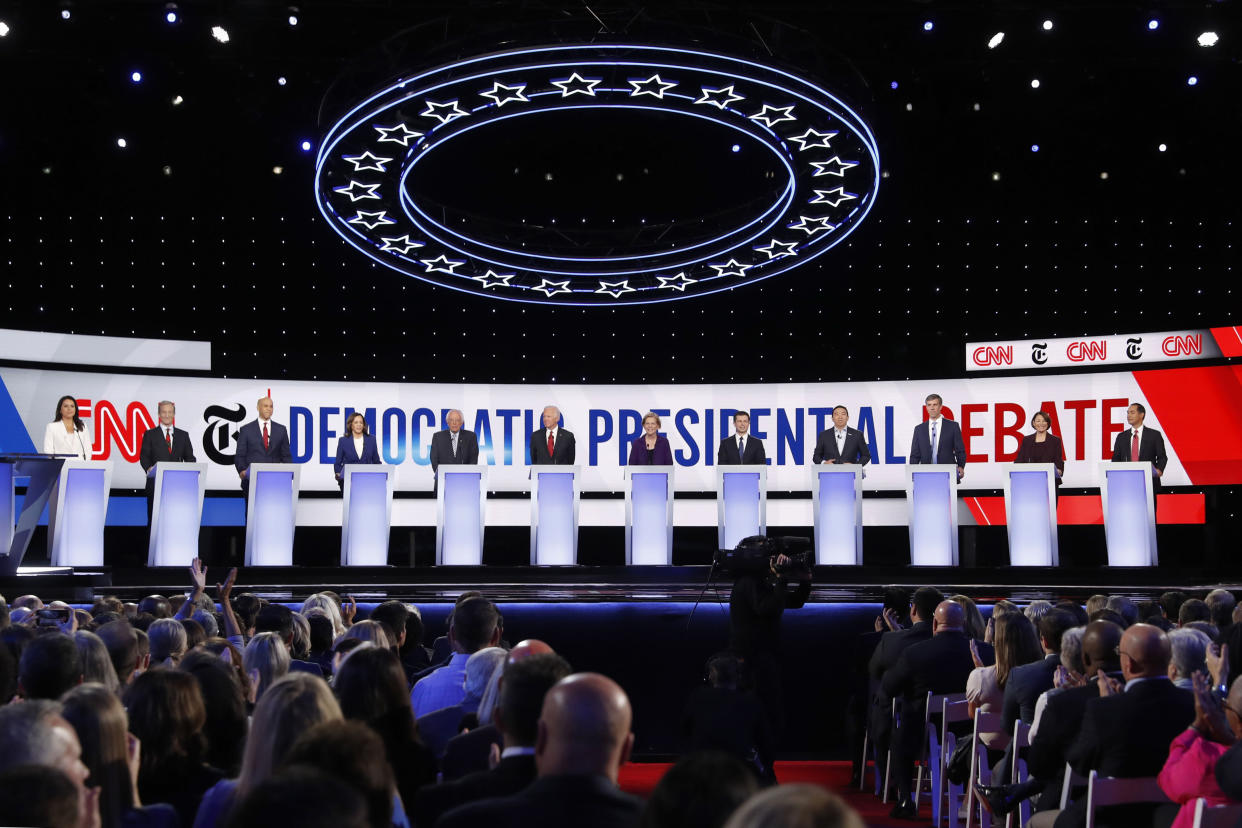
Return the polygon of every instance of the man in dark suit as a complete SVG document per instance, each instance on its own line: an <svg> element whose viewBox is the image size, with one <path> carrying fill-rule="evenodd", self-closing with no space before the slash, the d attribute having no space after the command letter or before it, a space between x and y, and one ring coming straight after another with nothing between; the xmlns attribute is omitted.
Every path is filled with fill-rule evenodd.
<svg viewBox="0 0 1242 828"><path fill-rule="evenodd" d="M191 441L187 432L174 426L175 414L175 404L167 400L158 402L157 409L159 424L143 433L140 449L140 465L147 476L145 487L146 491L148 524L150 524L153 512L154 488L154 471L156 462L196 462Z"/></svg>
<svg viewBox="0 0 1242 828"><path fill-rule="evenodd" d="M239 475L243 492L248 496L249 480L249 466L253 463L290 463L292 460L287 428L271 420L274 408L271 398L265 397L257 401L258 419L242 426L239 431L234 463Z"/></svg>
<svg viewBox="0 0 1242 828"><path fill-rule="evenodd" d="M529 657L505 666L499 701L492 717L503 736L503 749L494 768L469 774L460 779L422 788L417 795L411 813L415 825L433 825L439 817L449 810L471 802L520 793L536 779L537 771L534 754L540 714L545 696L552 687L572 672L569 663L556 654L548 653Z"/></svg>
<svg viewBox="0 0 1242 828"><path fill-rule="evenodd" d="M944 464L953 463L957 465L957 475L959 480L963 477L966 460L966 452L960 426L941 415L942 399L938 394L930 394L925 401L925 406L929 419L915 427L908 463L912 465L917 464Z"/></svg>
<svg viewBox="0 0 1242 828"><path fill-rule="evenodd" d="M882 691L891 698L901 697L903 701L901 725L893 741L893 774L896 780L897 802L890 814L893 818L917 818L917 804L912 800L910 791L914 765L925 733L925 707L927 694L961 693L965 691L968 676L975 667L968 636L964 633L965 615L963 606L949 599L938 604L933 617L932 638L907 647L893 667L886 672L881 683ZM992 646L982 642L975 642L981 659L985 665L995 662Z"/></svg>
<svg viewBox="0 0 1242 828"><path fill-rule="evenodd" d="M1127 408L1127 422L1130 427L1117 435L1111 462L1150 461L1153 465L1153 485L1159 487L1163 471L1167 465L1168 459L1162 434L1158 431L1143 425L1146 411L1144 406L1136 402Z"/></svg>
<svg viewBox="0 0 1242 828"><path fill-rule="evenodd" d="M867 465L871 460L869 448L862 434L859 430L848 427L848 409L844 406L838 405L832 411L833 428L825 430L819 435L813 457L813 464L856 464Z"/></svg>
<svg viewBox="0 0 1242 828"><path fill-rule="evenodd" d="M573 433L559 427L561 414L557 406L546 406L541 416L544 427L531 434L529 445L530 461L532 465L573 465L576 460L576 447Z"/></svg>
<svg viewBox="0 0 1242 828"><path fill-rule="evenodd" d="M474 432L463 429L464 418L460 410L452 409L446 416L446 429L436 432L432 438L430 450L430 460L433 472L433 491L438 490L438 467L443 464L458 464L473 465L478 463L479 457L477 437Z"/></svg>
<svg viewBox="0 0 1242 828"><path fill-rule="evenodd" d="M447 812L436 824L440 828L497 828L535 826L548 827L589 825L598 828L630 828L637 824L643 805L642 800L620 791L616 785L619 768L629 757L633 743L631 706L625 692L614 682L601 674L580 673L561 680L546 694L538 724L534 755L539 777L523 791L515 795L471 803Z"/></svg>
<svg viewBox="0 0 1242 828"><path fill-rule="evenodd" d="M750 416L747 411L736 411L733 417L735 434L721 441L718 451L717 465L761 465L766 463L766 456L762 440L749 434Z"/></svg>
<svg viewBox="0 0 1242 828"><path fill-rule="evenodd" d="M1015 722L1019 719L1029 725L1033 723L1035 706L1040 695L1054 687L1054 674L1060 664L1061 643L1065 631L1077 625L1077 619L1067 611L1053 608L1041 618L1038 625L1040 640L1045 656L1042 661L1017 666L1010 671L1004 690L1004 700L1002 710L1002 722L1005 732L1012 733Z"/></svg>

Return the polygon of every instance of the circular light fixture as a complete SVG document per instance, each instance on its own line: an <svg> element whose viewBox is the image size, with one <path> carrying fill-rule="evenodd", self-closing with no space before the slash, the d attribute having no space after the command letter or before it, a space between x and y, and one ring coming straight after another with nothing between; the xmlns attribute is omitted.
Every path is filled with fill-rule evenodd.
<svg viewBox="0 0 1242 828"><path fill-rule="evenodd" d="M860 116L823 87L781 69L732 56L700 50L650 46L593 44L537 47L469 58L394 82L355 106L324 135L316 160L315 197L324 219L356 250L385 266L436 285L507 300L566 305L610 305L659 302L726 290L779 275L823 254L846 238L865 219L874 204L880 168L876 139ZM489 124L494 131L555 113L605 111L632 116L653 112L705 122L728 134L730 147L739 136L768 150L786 181L760 213L712 237L652 252L600 250L585 256L545 255L476 238L441 221L415 201L406 182L420 163L460 136Z"/></svg>

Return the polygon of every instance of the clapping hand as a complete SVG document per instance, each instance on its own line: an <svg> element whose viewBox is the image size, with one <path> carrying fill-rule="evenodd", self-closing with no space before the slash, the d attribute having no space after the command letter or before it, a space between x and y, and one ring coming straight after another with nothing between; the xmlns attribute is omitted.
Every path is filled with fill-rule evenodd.
<svg viewBox="0 0 1242 828"><path fill-rule="evenodd" d="M882 617L885 623L891 631L897 631L903 629L899 621L896 611L891 608L885 608L882 612Z"/></svg>
<svg viewBox="0 0 1242 828"><path fill-rule="evenodd" d="M1195 704L1195 719L1192 726L1204 739L1228 745L1233 743L1236 738L1226 719L1222 702L1209 684L1209 678L1201 672L1197 672L1192 675L1192 685Z"/></svg>
<svg viewBox="0 0 1242 828"><path fill-rule="evenodd" d="M1213 685L1218 687L1226 683L1229 666L1229 653L1227 644L1213 644L1209 645L1206 654L1206 663L1212 678Z"/></svg>
<svg viewBox="0 0 1242 828"><path fill-rule="evenodd" d="M1097 669L1098 688L1100 697L1106 697L1123 693L1124 687L1120 681L1107 675L1102 669Z"/></svg>
<svg viewBox="0 0 1242 828"><path fill-rule="evenodd" d="M969 639L969 647L973 662L976 669L981 668L985 666L981 658L978 650L977 643L974 639Z"/></svg>
<svg viewBox="0 0 1242 828"><path fill-rule="evenodd" d="M353 620L357 613L357 605L356 600L352 596L347 599L347 602L343 602L341 608L343 619L346 625L352 625Z"/></svg>

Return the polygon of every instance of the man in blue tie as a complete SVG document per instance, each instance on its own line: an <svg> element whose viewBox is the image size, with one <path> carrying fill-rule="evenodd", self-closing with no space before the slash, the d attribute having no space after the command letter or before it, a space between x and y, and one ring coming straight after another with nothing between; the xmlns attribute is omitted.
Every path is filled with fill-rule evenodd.
<svg viewBox="0 0 1242 828"><path fill-rule="evenodd" d="M915 426L908 464L956 464L958 481L963 477L966 460L966 452L960 426L941 415L942 399L938 394L931 394L926 398L925 404L928 420Z"/></svg>
<svg viewBox="0 0 1242 828"><path fill-rule="evenodd" d="M750 417L748 411L736 411L733 417L735 434L723 439L718 450L717 465L734 465L765 464L766 458L762 440L749 433Z"/></svg>

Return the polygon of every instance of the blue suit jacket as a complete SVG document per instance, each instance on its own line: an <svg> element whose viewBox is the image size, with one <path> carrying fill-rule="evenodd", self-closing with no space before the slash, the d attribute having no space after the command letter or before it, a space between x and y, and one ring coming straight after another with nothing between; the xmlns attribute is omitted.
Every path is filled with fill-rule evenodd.
<svg viewBox="0 0 1242 828"><path fill-rule="evenodd" d="M363 447L361 457L357 454L352 435L345 435L339 438L334 465L334 473L343 476L344 464L378 464L382 462L379 455L375 435L368 434L363 436Z"/></svg>
<svg viewBox="0 0 1242 828"><path fill-rule="evenodd" d="M954 464L963 468L966 464L966 452L960 426L955 422L942 416L940 420L937 457L932 457L929 423L925 421L916 426L913 433L913 439L908 461L909 464Z"/></svg>
<svg viewBox="0 0 1242 828"><path fill-rule="evenodd" d="M239 473L249 467L253 463L292 463L289 439L286 427L270 420L268 450L264 450L262 433L257 420L244 424L239 431L237 449L235 455L235 466Z"/></svg>

